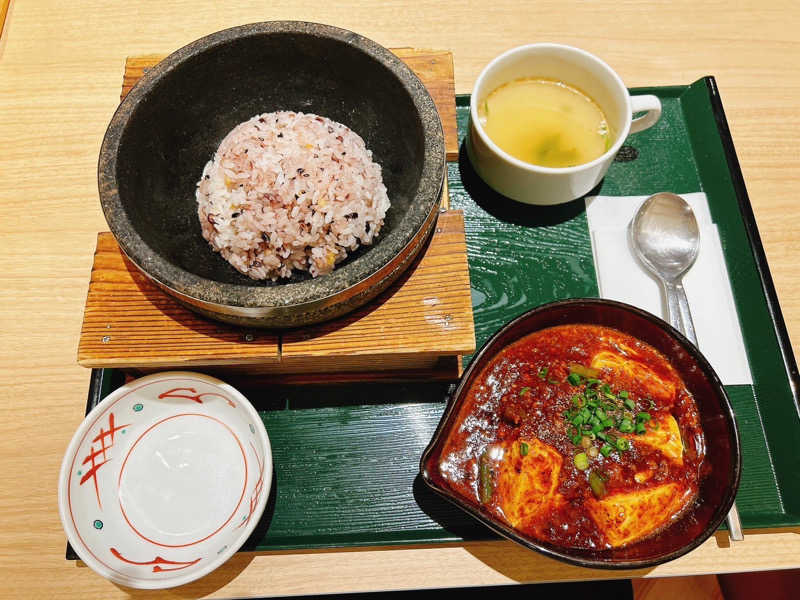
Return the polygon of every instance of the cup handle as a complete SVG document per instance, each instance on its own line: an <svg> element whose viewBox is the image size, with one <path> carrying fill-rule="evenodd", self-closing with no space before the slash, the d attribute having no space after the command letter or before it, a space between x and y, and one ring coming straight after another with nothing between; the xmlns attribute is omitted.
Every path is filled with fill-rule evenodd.
<svg viewBox="0 0 800 600"><path fill-rule="evenodd" d="M662 107L659 98L653 95L643 95L639 96L630 96L632 113L642 112L646 112L646 114L632 120L629 133L633 134L648 128L657 122L661 115Z"/></svg>

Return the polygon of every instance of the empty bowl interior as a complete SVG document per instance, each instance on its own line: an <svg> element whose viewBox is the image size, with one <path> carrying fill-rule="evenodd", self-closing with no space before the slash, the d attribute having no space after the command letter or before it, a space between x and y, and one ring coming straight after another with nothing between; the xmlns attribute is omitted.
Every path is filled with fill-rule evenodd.
<svg viewBox="0 0 800 600"><path fill-rule="evenodd" d="M282 282L254 281L236 271L202 239L196 208L195 189L204 167L228 132L238 124L260 113L284 110L318 114L343 123L361 136L381 169L391 203L383 228L374 246L359 249L336 269L341 269L386 240L408 212L419 186L425 155L423 124L413 99L396 75L377 59L347 40L294 32L274 32L269 35L245 35L205 49L170 68L140 98L121 135L116 163L116 181L120 202L133 229L155 255L192 274L218 282L256 287L278 285ZM295 273L290 281L310 279L306 272Z"/></svg>

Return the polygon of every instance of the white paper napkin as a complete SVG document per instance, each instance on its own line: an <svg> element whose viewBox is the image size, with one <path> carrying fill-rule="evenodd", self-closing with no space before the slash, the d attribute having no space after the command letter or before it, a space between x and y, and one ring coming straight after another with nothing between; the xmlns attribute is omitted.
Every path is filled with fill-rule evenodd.
<svg viewBox="0 0 800 600"><path fill-rule="evenodd" d="M693 208L699 223L701 240L698 258L683 280L700 349L709 361L725 385L753 384L717 227L712 221L706 196L702 193L681 194ZM660 285L633 255L628 242L627 228L635 213L647 196L615 197L597 196L586 199L587 213L599 289L601 297L632 304L667 320L667 313Z"/></svg>

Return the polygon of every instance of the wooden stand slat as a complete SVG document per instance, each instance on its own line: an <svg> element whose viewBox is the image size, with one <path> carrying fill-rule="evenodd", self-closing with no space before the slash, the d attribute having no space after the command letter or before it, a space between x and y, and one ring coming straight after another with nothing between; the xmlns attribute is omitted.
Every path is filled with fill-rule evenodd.
<svg viewBox="0 0 800 600"><path fill-rule="evenodd" d="M413 70L428 90L439 112L443 127L447 157L447 161L455 161L458 157L458 147L455 102L454 69L452 53L446 51L405 48L390 49ZM127 57L126 62L121 97L123 99L143 74L167 55L161 54L144 55Z"/></svg>
<svg viewBox="0 0 800 600"><path fill-rule="evenodd" d="M98 235L78 352L78 363L87 367L189 368L197 366L252 363L277 365L279 361L279 337L276 333L254 332L208 320L185 308L159 289L124 256L111 233L106 232Z"/></svg>
<svg viewBox="0 0 800 600"><path fill-rule="evenodd" d="M170 368L199 368L215 374L252 375L347 373L387 372L381 378L396 378L401 371L415 377L457 378L460 370L459 356L474 351L475 343L462 212L452 211L439 214L436 230L422 256L387 291L361 309L332 322L282 333L240 328L208 320L193 313L162 292L124 256L110 232L98 236L77 359L82 366L126 368L141 372Z"/></svg>
<svg viewBox="0 0 800 600"><path fill-rule="evenodd" d="M377 300L338 320L283 334L281 342L281 371L306 370L309 364L318 364L324 372L350 370L345 366L349 361L359 365L367 354L374 370L392 369L400 365L407 369L434 368L440 357L471 353L475 343L468 268L467 269L463 214L459 211L440 214L432 241L423 258L393 285L394 292L380 296Z"/></svg>

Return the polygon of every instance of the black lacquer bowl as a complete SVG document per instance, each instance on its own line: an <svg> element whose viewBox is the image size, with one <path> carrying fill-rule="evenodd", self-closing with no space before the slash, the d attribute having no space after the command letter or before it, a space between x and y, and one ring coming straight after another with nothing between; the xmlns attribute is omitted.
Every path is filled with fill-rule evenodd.
<svg viewBox="0 0 800 600"><path fill-rule="evenodd" d="M300 326L334 318L363 304L388 287L416 257L433 229L445 171L445 154L441 122L429 93L409 68L390 51L357 34L330 26L301 22L267 22L233 28L209 35L171 54L143 76L119 106L110 123L101 148L98 171L100 199L108 224L126 256L158 285L193 310L213 318L247 326L278 327ZM360 135L380 165L391 204L377 242L353 253L330 274L314 278L298 272L290 279L276 282L252 280L238 272L209 247L201 235L194 190L205 165L227 133L239 123L263 112L289 110L318 114L343 123Z"/></svg>
<svg viewBox="0 0 800 600"><path fill-rule="evenodd" d="M525 313L500 329L477 353L463 376L421 461L421 476L433 489L495 531L529 548L565 562L591 568L628 569L651 567L682 556L698 546L714 533L725 518L734 500L739 484L741 465L739 437L733 411L722 384L710 365L695 346L668 324L651 314L623 303L598 299L574 299L547 304ZM711 469L701 481L698 498L689 510L667 528L654 536L622 548L595 551L555 546L529 537L484 510L475 499L463 497L452 490L439 470L440 457L449 432L459 426L458 413L474 380L498 352L526 335L545 328L569 324L590 324L614 328L646 342L668 358L694 397L706 440L706 460Z"/></svg>

